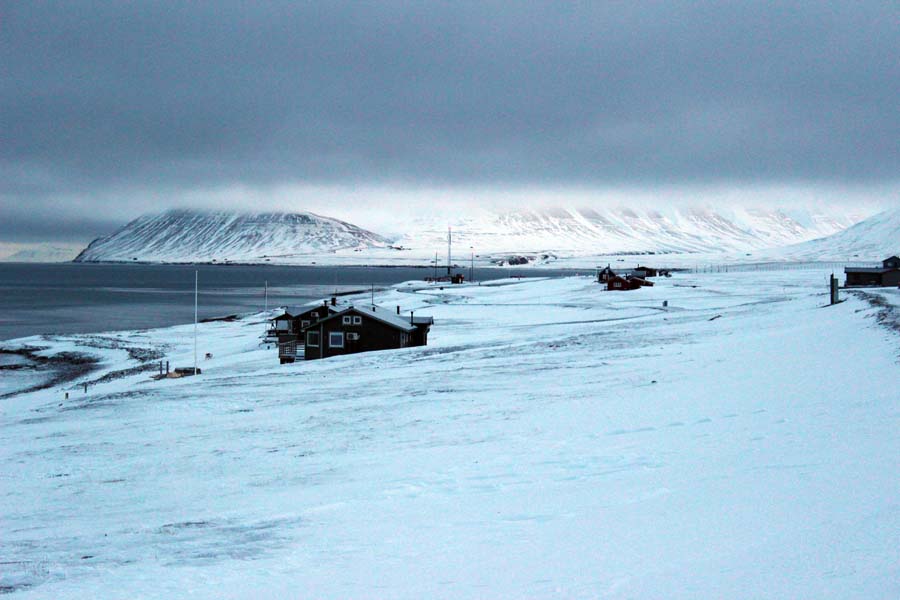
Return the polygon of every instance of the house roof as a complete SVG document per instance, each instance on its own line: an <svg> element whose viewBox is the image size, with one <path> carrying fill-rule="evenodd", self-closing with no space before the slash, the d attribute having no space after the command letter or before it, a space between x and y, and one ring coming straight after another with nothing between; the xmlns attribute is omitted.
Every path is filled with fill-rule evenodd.
<svg viewBox="0 0 900 600"><path fill-rule="evenodd" d="M425 324L430 325L434 323L434 318L430 316L412 316L412 321L414 325L420 325Z"/></svg>
<svg viewBox="0 0 900 600"><path fill-rule="evenodd" d="M409 319L396 314L392 311L383 307L368 305L354 306L349 307L321 320L317 323L304 328L304 330L309 329L317 325L351 312L356 312L374 319L395 328L405 332L410 332L415 330L415 326L411 324ZM421 319L431 317L418 317ZM413 317L414 322L417 318Z"/></svg>
<svg viewBox="0 0 900 600"><path fill-rule="evenodd" d="M295 318L301 315L314 310L325 308L329 314L333 314L344 310L346 306L341 307L333 306L330 304L326 304L321 303L317 304L305 305L293 313Z"/></svg>
<svg viewBox="0 0 900 600"><path fill-rule="evenodd" d="M271 319L270 320L272 321L293 319L294 317L287 311L281 315L278 316Z"/></svg>
<svg viewBox="0 0 900 600"><path fill-rule="evenodd" d="M880 267L845 267L845 273L884 273L889 272L895 270L890 268Z"/></svg>

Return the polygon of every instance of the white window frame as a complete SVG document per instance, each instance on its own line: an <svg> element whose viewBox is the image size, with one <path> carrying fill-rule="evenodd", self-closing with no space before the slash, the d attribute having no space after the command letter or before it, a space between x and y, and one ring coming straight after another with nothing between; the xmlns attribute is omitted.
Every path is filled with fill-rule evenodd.
<svg viewBox="0 0 900 600"><path fill-rule="evenodd" d="M360 337L359 333L354 332L351 332L347 333L346 338L349 341L358 341Z"/></svg>
<svg viewBox="0 0 900 600"><path fill-rule="evenodd" d="M319 339L319 331L307 331L306 345L312 347L319 347L320 340ZM315 340L315 343L312 342L314 336Z"/></svg>
<svg viewBox="0 0 900 600"><path fill-rule="evenodd" d="M352 321L352 317L350 315L346 315L342 317L342 324L346 325L350 325Z"/></svg>
<svg viewBox="0 0 900 600"><path fill-rule="evenodd" d="M312 323L308 320L302 320L301 323L301 328L305 328L309 326Z"/></svg>
<svg viewBox="0 0 900 600"><path fill-rule="evenodd" d="M329 332L329 348L344 348L344 336L343 332ZM339 344L334 344L335 336L338 336L340 340Z"/></svg>
<svg viewBox="0 0 900 600"><path fill-rule="evenodd" d="M360 316L353 316L352 323L354 325L361 325L362 323L362 317Z"/></svg>

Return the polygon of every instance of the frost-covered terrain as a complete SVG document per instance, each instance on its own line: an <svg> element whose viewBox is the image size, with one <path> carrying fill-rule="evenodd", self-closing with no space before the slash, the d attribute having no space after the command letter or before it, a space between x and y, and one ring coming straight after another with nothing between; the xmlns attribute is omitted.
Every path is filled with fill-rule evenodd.
<svg viewBox="0 0 900 600"><path fill-rule="evenodd" d="M678 275L632 293L605 292L589 278L506 281L441 289L408 284L380 295L377 301L436 317L429 346L279 366L275 350L260 346L262 316L200 325L201 377L160 381L129 371L159 350L177 367L192 364L192 327L6 342L44 346L43 354L81 350L101 360L87 391L53 389L6 398L0 405L2 586L24 598L522 598L900 598L900 393L899 290L857 291L837 306L825 307L826 272L799 271Z"/></svg>
<svg viewBox="0 0 900 600"><path fill-rule="evenodd" d="M310 213L264 213L208 212L172 210L161 214L146 215L130 222L109 236L95 240L75 258L75 262L238 262L242 263L283 262L309 262L309 255L326 255L339 250L357 251L371 247L384 247L389 243L385 238L346 222Z"/></svg>

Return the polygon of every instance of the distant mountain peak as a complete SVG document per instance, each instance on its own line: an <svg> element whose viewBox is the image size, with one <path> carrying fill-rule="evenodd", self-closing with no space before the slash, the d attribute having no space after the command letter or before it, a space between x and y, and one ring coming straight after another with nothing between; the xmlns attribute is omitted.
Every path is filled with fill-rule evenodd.
<svg viewBox="0 0 900 600"><path fill-rule="evenodd" d="M75 258L75 262L239 262L243 263L266 262L289 262L294 259L346 250L387 247L391 240L353 224L309 212L248 212L172 209L161 213L144 215L130 222L109 236L96 239Z"/></svg>

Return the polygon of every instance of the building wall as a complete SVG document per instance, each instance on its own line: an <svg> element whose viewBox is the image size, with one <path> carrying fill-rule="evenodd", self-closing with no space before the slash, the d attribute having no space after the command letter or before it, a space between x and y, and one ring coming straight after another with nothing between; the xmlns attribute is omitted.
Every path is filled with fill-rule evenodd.
<svg viewBox="0 0 900 600"><path fill-rule="evenodd" d="M887 286L895 286L900 285L900 269L895 271L891 271L884 274L882 280L882 285Z"/></svg>
<svg viewBox="0 0 900 600"><path fill-rule="evenodd" d="M305 338L305 359L316 359L339 355L370 351L402 348L412 345L412 334L403 332L364 315L351 311L348 316L362 316L362 325L343 324L342 316L320 323L318 327L311 328L319 332L319 347L309 346ZM339 332L344 334L343 348L330 347L329 340L331 332ZM359 333L360 340L349 340L347 333Z"/></svg>

